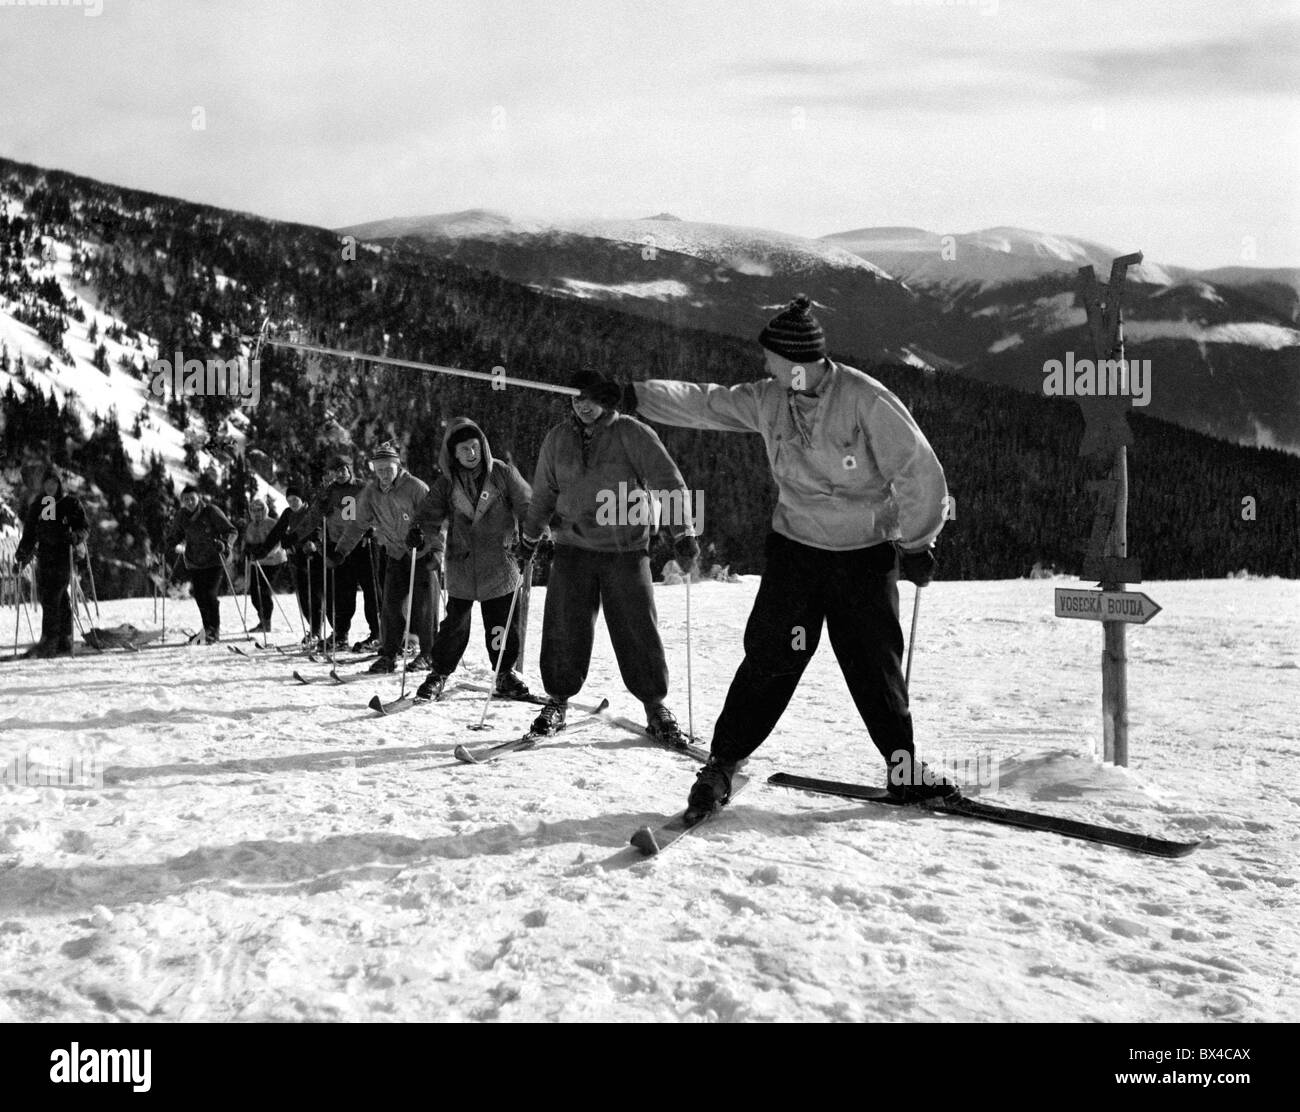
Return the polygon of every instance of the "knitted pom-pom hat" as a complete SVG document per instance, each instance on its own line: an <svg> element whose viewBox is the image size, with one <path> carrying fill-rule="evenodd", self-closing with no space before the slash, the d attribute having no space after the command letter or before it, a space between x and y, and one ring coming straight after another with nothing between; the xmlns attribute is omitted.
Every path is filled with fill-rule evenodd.
<svg viewBox="0 0 1300 1112"><path fill-rule="evenodd" d="M759 336L759 341L762 346L795 363L816 363L826 356L826 339L821 325L811 310L811 300L801 293L795 297L788 306L770 320Z"/></svg>

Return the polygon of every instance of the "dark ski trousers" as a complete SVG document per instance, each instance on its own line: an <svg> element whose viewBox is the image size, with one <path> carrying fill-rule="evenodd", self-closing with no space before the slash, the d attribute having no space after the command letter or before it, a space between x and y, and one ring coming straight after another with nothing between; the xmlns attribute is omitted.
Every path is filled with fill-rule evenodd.
<svg viewBox="0 0 1300 1112"><path fill-rule="evenodd" d="M432 656L432 671L445 676L450 674L460 662L469 643L473 600L449 597L447 601L447 612L437 631ZM488 658L494 669L497 664L498 648L510 612L513 593L480 601L480 609ZM511 626L505 635L499 671L503 676L514 669L519 654L519 630L520 614L517 606Z"/></svg>
<svg viewBox="0 0 1300 1112"><path fill-rule="evenodd" d="M252 562L249 566L249 595L260 622L264 624L270 621L274 612L274 598L272 590L279 565L263 566ZM272 587L267 586L268 581Z"/></svg>
<svg viewBox="0 0 1300 1112"><path fill-rule="evenodd" d="M802 674L816 651L825 622L830 641L855 704L871 738L888 763L901 751L913 756L913 731L902 667L903 638L899 618L895 547L888 543L857 550L835 551L816 549L771 532L766 543L766 566L744 636L745 656L731 684L721 715L715 725L711 751L721 760L732 762L747 758L770 734L789 704Z"/></svg>
<svg viewBox="0 0 1300 1112"><path fill-rule="evenodd" d="M321 586L318 566L313 566L309 575L307 563L294 563L293 568L296 595L301 613L312 636L319 637L321 633Z"/></svg>
<svg viewBox="0 0 1300 1112"><path fill-rule="evenodd" d="M547 695L564 702L581 690L587 676L593 644L596 618L603 605L606 623L624 684L633 695L649 706L661 704L668 692L668 670L659 633L648 554L641 552L611 553L557 545L546 592L540 661L541 676Z"/></svg>
<svg viewBox="0 0 1300 1112"><path fill-rule="evenodd" d="M220 626L220 612L218 598L224 575L223 567L219 565L214 567L190 569L192 595L199 610L203 629L219 632Z"/></svg>
<svg viewBox="0 0 1300 1112"><path fill-rule="evenodd" d="M36 593L42 608L41 644L54 646L62 642L71 643L73 624L73 617L70 593L70 570L68 549L64 548L61 552L40 555L37 564L35 580Z"/></svg>
<svg viewBox="0 0 1300 1112"><path fill-rule="evenodd" d="M403 611L406 602L412 555L409 550L400 558L388 557L383 585L382 636L381 655L395 659L399 654L405 623ZM418 637L421 654L431 653L434 628L434 601L439 591L432 553L416 560L410 630Z"/></svg>
<svg viewBox="0 0 1300 1112"><path fill-rule="evenodd" d="M381 608L380 589L383 574L382 565L379 558L382 554L376 545L365 539L349 556L357 560L356 577L362 593L364 616L367 622L369 633L378 638L381 624L380 613Z"/></svg>

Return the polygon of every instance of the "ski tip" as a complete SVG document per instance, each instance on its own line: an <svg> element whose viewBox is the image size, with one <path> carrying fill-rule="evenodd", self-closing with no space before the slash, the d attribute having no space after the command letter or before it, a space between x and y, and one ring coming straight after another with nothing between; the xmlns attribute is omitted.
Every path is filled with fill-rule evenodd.
<svg viewBox="0 0 1300 1112"><path fill-rule="evenodd" d="M475 764L479 763L477 760L464 745L457 745L453 751L454 758L462 763Z"/></svg>
<svg viewBox="0 0 1300 1112"><path fill-rule="evenodd" d="M343 685L345 682L343 678L339 676L339 675L335 669L331 669L329 676L330 680L337 685Z"/></svg>
<svg viewBox="0 0 1300 1112"><path fill-rule="evenodd" d="M301 684L308 684L311 682L305 678L296 669L293 673L293 678Z"/></svg>
<svg viewBox="0 0 1300 1112"><path fill-rule="evenodd" d="M629 840L631 845L637 849L644 856L654 856L660 851L652 829L648 826L641 828L634 832Z"/></svg>
<svg viewBox="0 0 1300 1112"><path fill-rule="evenodd" d="M380 696L377 693L368 703L368 707L381 715L386 713Z"/></svg>
<svg viewBox="0 0 1300 1112"><path fill-rule="evenodd" d="M601 713L607 710L610 705L608 698L602 698L596 709L596 713Z"/></svg>

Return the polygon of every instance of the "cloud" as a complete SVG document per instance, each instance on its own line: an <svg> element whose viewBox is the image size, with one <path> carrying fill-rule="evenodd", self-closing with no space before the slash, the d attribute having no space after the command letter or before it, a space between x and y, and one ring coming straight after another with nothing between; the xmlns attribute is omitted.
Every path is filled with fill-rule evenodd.
<svg viewBox="0 0 1300 1112"><path fill-rule="evenodd" d="M1300 21L1280 21L1245 32L1228 33L1186 42L1132 47L1054 48L1026 49L1023 43L990 42L983 44L930 42L913 58L906 49L887 60L830 61L779 59L735 63L724 70L737 84L738 98L758 105L789 104L836 109L903 111L908 110L966 114L1039 103L1138 96L1289 95L1300 93Z"/></svg>

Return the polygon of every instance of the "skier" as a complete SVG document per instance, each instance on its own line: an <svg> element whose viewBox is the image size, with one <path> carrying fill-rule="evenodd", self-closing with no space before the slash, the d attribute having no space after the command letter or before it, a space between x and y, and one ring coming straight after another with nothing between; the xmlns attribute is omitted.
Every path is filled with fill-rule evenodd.
<svg viewBox="0 0 1300 1112"><path fill-rule="evenodd" d="M27 654L34 657L50 657L72 653L73 610L69 590L72 571L71 558L74 553L84 559L89 528L83 508L77 498L64 492L62 474L52 465L45 470L40 493L31 503L24 518L22 535L15 553L15 574L20 576L25 565L35 556L37 560L35 584L42 611L41 637Z"/></svg>
<svg viewBox="0 0 1300 1112"><path fill-rule="evenodd" d="M224 513L213 505L203 500L197 487L191 484L183 489L180 509L168 535L167 544L184 553L185 564L191 573L192 594L200 612L202 631L196 638L208 642L220 641L220 611L218 598L222 580L226 572L225 561L230 554L238 533Z"/></svg>
<svg viewBox="0 0 1300 1112"><path fill-rule="evenodd" d="M311 554L293 540L306 520L310 511L304 499L305 490L300 486L292 483L287 485L285 494L287 506L264 541L247 549L254 558L264 557L278 545L287 549L288 560L294 579L296 597L308 630L303 640L304 645L315 645L320 638L322 590L319 575L313 579L309 565Z"/></svg>
<svg viewBox="0 0 1300 1112"><path fill-rule="evenodd" d="M249 501L250 518L244 530L244 553L250 562L248 591L259 619L258 624L249 629L249 633L270 632L274 607L271 584L278 568L286 563L286 555L279 541L264 550L260 547L273 530L278 520L278 515L270 515L265 498L255 497Z"/></svg>
<svg viewBox="0 0 1300 1112"><path fill-rule="evenodd" d="M715 727L710 757L689 794L688 817L705 814L729 799L733 772L774 730L816 648L825 621L836 657L870 736L887 763L890 791L906 800L955 795L958 789L914 760L913 730L901 661L903 642L898 613L898 574L923 588L934 575L933 543L943 524L947 489L942 467L929 443L901 401L875 378L828 358L824 333L806 297L796 297L759 334L769 379L732 386L657 380L631 384L624 400L647 420L700 429L757 432L763 437L779 496L766 546L766 565L744 637L745 653Z"/></svg>
<svg viewBox="0 0 1300 1112"><path fill-rule="evenodd" d="M533 724L532 731L548 735L564 727L568 700L582 688L589 666L597 614L604 605L606 622L624 684L645 706L648 731L666 744L683 745L686 741L671 711L663 704L668 692L668 670L658 628L648 553L650 526L641 514L618 507L612 516L607 510L620 493L668 492L684 507L690 502L681 473L652 429L618 412L620 389L615 382L586 368L575 375L571 384L580 391L568 420L550 429L541 447L521 543L521 559L528 559L551 524L554 531L555 553L545 599L540 668L548 700ZM690 521L675 523L675 550L682 561L694 560L700 550Z"/></svg>
<svg viewBox="0 0 1300 1112"><path fill-rule="evenodd" d="M430 673L417 691L417 699L437 699L468 646L473 601L479 600L489 660L498 671L496 694L509 698L528 697L528 688L514 670L519 653L519 609L510 620L511 604L522 581L514 553L518 538L518 525L527 514L532 490L513 465L492 456L485 433L473 420L460 416L448 424L440 451L441 476L432 484L406 540L408 548L423 548L426 533L440 533L446 521L445 563L448 607L434 640Z"/></svg>
<svg viewBox="0 0 1300 1112"><path fill-rule="evenodd" d="M406 542L419 507L428 493L428 486L401 466L400 455L395 445L388 441L373 451L370 458L374 477L364 485L357 499L356 519L346 522L331 563L340 564L353 552L368 528L373 528L376 543L384 547L387 557L382 593L383 601L380 654L368 670L372 673L394 673L397 655L406 649L401 643L413 557L415 561L414 587L410 601L411 628L419 640L420 654L411 665L411 670L430 669L434 626L434 600L438 594L438 571L442 548L441 533L434 534L415 549L408 548Z"/></svg>
<svg viewBox="0 0 1300 1112"><path fill-rule="evenodd" d="M337 546L348 522L355 518L358 499L365 484L353 478L352 460L341 453L331 460L327 474L330 481L313 502L308 518L298 529L297 540L313 551L320 537L323 521L330 589L326 594L326 603L333 628L333 648L344 650L348 649L351 623L356 609L356 595L358 587L362 588L364 612L369 628L368 636L353 647L356 652L379 646L379 616L370 538L366 535L344 559L339 557Z"/></svg>

